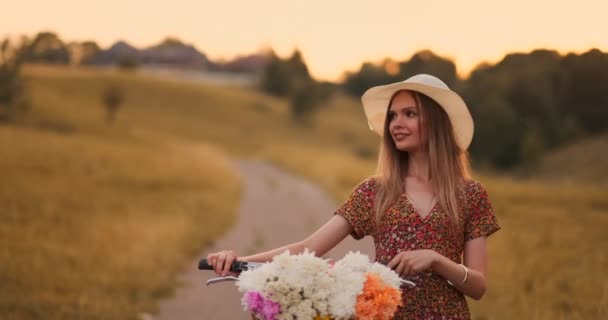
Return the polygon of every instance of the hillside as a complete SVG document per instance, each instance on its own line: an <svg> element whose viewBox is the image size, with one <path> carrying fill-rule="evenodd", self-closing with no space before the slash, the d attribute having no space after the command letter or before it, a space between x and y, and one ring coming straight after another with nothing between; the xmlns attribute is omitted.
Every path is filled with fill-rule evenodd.
<svg viewBox="0 0 608 320"><path fill-rule="evenodd" d="M88 69L65 70L60 68L35 66L26 70L30 86L32 106L31 111L25 121L30 126L47 128L68 134L83 133L107 136L120 139L147 139L152 135L162 138L169 136L190 141L211 143L222 149L241 157L272 159L280 159L284 164L286 158L297 156L296 161L308 161L305 170L320 171L332 166L339 167L355 163L366 168L353 171L331 171L330 177L324 177L349 188L373 171L378 139L367 127L362 109L356 100L338 95L324 105L309 125L292 122L286 101L276 99L246 88L205 85L183 81L158 79L136 74L104 72ZM109 128L104 122L104 111L101 98L103 90L112 84L124 90L125 102L118 114L116 123ZM344 192L333 190L334 195L344 196Z"/></svg>
<svg viewBox="0 0 608 320"><path fill-rule="evenodd" d="M554 180L573 180L596 183L603 185L608 185L608 133L591 137L578 141L573 144L563 147L549 153L542 157L537 169L533 174L534 176Z"/></svg>

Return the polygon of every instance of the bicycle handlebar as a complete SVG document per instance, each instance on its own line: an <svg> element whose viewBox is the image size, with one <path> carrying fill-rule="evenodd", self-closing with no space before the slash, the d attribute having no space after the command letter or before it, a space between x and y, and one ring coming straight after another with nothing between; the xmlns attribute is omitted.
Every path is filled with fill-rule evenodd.
<svg viewBox="0 0 608 320"><path fill-rule="evenodd" d="M257 263L254 263L243 261L234 261L231 265L229 271L235 273L239 273L243 271L250 270L261 264ZM210 265L209 264L206 258L204 258L199 261L198 268L200 270L214 270L212 266Z"/></svg>
<svg viewBox="0 0 608 320"><path fill-rule="evenodd" d="M232 263L230 268L230 272L236 273L240 273L248 270L252 270L262 265L264 263L260 263L241 261L236 260ZM199 270L215 270L208 262L206 258L202 258L199 262L198 267ZM232 280L236 281L238 278L231 276L220 277L211 279L207 281L207 285L227 280ZM405 279L400 279L402 284L406 284L413 287L417 285L413 282Z"/></svg>

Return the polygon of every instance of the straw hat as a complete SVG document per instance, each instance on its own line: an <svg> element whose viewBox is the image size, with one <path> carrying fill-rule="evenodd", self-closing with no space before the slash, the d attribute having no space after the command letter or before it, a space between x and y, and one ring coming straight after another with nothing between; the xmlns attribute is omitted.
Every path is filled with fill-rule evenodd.
<svg viewBox="0 0 608 320"><path fill-rule="evenodd" d="M421 93L429 97L435 101L444 109L448 116L453 127L456 138L461 148L466 150L470 144L473 136L474 128L473 120L465 103L461 97L456 93L448 88L446 84L436 77L426 74L419 74L409 78L404 81L370 88L365 92L361 98L370 129L382 136L383 134L385 120L390 100L394 93L400 90L409 90Z"/></svg>

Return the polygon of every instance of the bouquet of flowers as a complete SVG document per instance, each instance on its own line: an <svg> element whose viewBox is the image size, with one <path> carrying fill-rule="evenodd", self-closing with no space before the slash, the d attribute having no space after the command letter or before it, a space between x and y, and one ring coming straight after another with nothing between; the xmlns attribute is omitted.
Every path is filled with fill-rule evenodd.
<svg viewBox="0 0 608 320"><path fill-rule="evenodd" d="M401 280L395 272L380 263L371 263L365 254L350 252L342 259L331 265L325 260L317 257L312 253L307 251L298 255L291 255L287 252L277 256L272 261L253 270L242 272L236 285L243 294L242 303L256 318L264 320L305 319L315 320L344 319L391 319L399 306L402 305L400 287Z"/></svg>

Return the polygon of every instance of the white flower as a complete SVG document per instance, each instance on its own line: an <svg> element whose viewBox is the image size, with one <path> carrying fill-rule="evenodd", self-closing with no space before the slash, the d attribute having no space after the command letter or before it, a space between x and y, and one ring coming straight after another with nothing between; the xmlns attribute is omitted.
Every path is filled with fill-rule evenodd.
<svg viewBox="0 0 608 320"><path fill-rule="evenodd" d="M376 262L370 266L369 271L370 272L378 275L381 280L385 283L395 288L399 288L401 284L401 279L398 274L391 269L386 266Z"/></svg>
<svg viewBox="0 0 608 320"><path fill-rule="evenodd" d="M335 318L351 318L355 313L355 307L358 295L363 291L365 276L363 272L348 272L346 268L342 267L336 268L332 269L332 274L335 279L335 286L328 300L329 306L329 313Z"/></svg>
<svg viewBox="0 0 608 320"><path fill-rule="evenodd" d="M342 259L335 263L334 268L343 269L345 270L342 272L365 272L368 270L370 263L368 256L365 255L357 251L358 252L350 252L345 255Z"/></svg>
<svg viewBox="0 0 608 320"><path fill-rule="evenodd" d="M298 255L291 255L287 252L275 256L272 262L265 264L254 270L242 272L237 285L240 292L255 291L260 292L265 298L279 304L281 309L278 319L313 319L318 315L329 315L336 320L352 318L356 312L355 306L357 301L357 296L363 291L366 273L370 272L378 275L381 280L394 287L399 288L400 282L398 275L385 266L377 263L372 264L367 256L359 252L350 252L332 267L323 259L316 257L313 252L305 251Z"/></svg>
<svg viewBox="0 0 608 320"><path fill-rule="evenodd" d="M263 265L254 270L245 271L240 274L239 279L236 284L240 292L253 291L261 291L261 290L268 279L274 277L276 274L276 267L271 264L263 264Z"/></svg>

